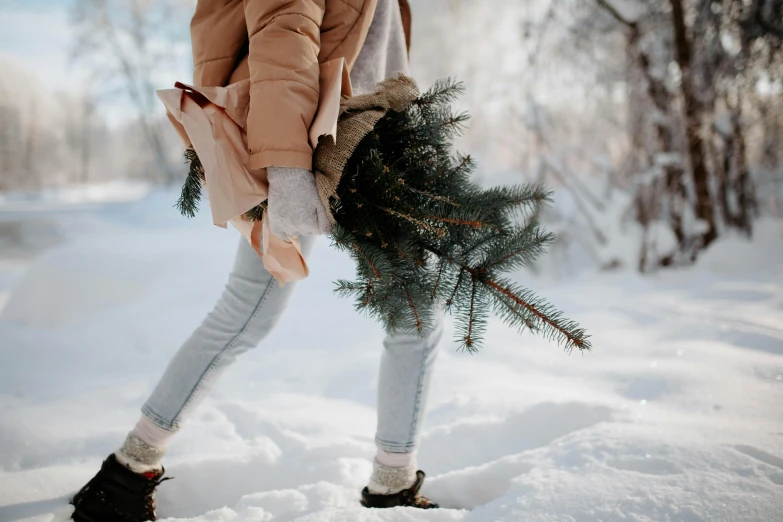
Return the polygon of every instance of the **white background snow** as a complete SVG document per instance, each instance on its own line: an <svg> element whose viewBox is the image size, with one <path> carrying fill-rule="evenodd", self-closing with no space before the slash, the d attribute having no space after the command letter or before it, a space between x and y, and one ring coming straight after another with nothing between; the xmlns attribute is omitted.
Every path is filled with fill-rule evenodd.
<svg viewBox="0 0 783 522"><path fill-rule="evenodd" d="M311 259L312 277L301 283L278 330L227 373L214 394L175 439L165 463L174 480L162 484L158 495L159 515L170 520L242 522L337 521L783 521L783 242L781 222L760 221L754 243L731 237L713 246L696 267L642 277L632 272L596 273L555 281L518 275L593 333L594 352L568 355L555 345L492 324L481 354L458 353L448 339L442 346L420 452L420 466L429 474L423 490L445 508L427 513L410 509L366 510L358 505L358 495L370 472L373 452L375 385L383 333L331 293L333 279L351 275L351 264L322 238ZM120 444L170 356L210 309L228 277L238 235L212 226L205 212L189 223L171 208L176 193L157 190L131 202L114 201L116 193L144 195L143 187L113 186L87 194L54 194L46 201L0 202L0 417L0 521L65 521L71 512L66 500L95 473L102 459Z"/></svg>

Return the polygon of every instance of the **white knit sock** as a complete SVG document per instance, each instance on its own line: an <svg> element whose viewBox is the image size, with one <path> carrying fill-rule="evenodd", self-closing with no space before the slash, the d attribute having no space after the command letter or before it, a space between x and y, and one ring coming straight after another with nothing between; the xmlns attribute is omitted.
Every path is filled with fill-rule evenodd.
<svg viewBox="0 0 783 522"><path fill-rule="evenodd" d="M388 452L379 448L376 454L376 460L382 465L388 467L400 468L407 467L416 461L416 452L404 453L396 453Z"/></svg>
<svg viewBox="0 0 783 522"><path fill-rule="evenodd" d="M415 454L387 454L381 458L388 458L388 455L407 455L405 458L401 457L392 457L392 459L398 459L397 463L403 460L407 460L407 464L403 466L388 466L380 462L377 456L374 462L372 474L369 481L368 488L371 494L393 494L405 489L409 488L415 483L416 479L417 463L415 458Z"/></svg>
<svg viewBox="0 0 783 522"><path fill-rule="evenodd" d="M130 433L134 436L150 446L163 450L165 450L171 440L176 432L166 430L160 427L143 415L142 415L134 428Z"/></svg>
<svg viewBox="0 0 783 522"><path fill-rule="evenodd" d="M158 472L162 470L161 461L166 452L166 446L174 434L157 426L143 415L138 423L128 435L123 445L115 453L116 460L136 473Z"/></svg>

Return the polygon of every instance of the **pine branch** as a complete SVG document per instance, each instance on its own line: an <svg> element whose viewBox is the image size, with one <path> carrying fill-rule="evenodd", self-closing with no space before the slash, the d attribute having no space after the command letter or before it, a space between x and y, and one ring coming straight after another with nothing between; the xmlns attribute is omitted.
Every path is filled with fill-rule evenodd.
<svg viewBox="0 0 783 522"><path fill-rule="evenodd" d="M393 216L398 217L420 227L437 233L438 234L442 235L444 232L436 228L423 221L417 219L409 215L386 207L376 206L381 210Z"/></svg>
<svg viewBox="0 0 783 522"><path fill-rule="evenodd" d="M521 334L523 330L527 329L534 333L539 331L534 318L527 310L521 310L512 302L510 302L503 298L498 298L495 304L496 314L508 324L512 325L516 325Z"/></svg>
<svg viewBox="0 0 783 522"><path fill-rule="evenodd" d="M474 318L475 310L476 286L476 279L473 279L471 283L471 293L470 306L468 312L468 329L467 333L463 338L463 344L468 351L472 353L474 352L474 340L472 336L475 317Z"/></svg>
<svg viewBox="0 0 783 522"><path fill-rule="evenodd" d="M405 190L410 192L414 194L420 195L424 197L433 201L441 202L451 206L459 208L461 205L449 199L448 197L436 195L426 191L417 189L406 185Z"/></svg>
<svg viewBox="0 0 783 522"><path fill-rule="evenodd" d="M545 329L550 329L554 336L564 343L566 351L570 351L573 347L589 351L592 347L587 337L581 329L574 329L572 323L568 322L561 324L557 317L547 311L544 306L538 306L534 303L528 302L512 290L508 285L504 285L491 279L486 279L482 282L500 295L510 300L517 305L527 310L532 314L543 324Z"/></svg>
<svg viewBox="0 0 783 522"><path fill-rule="evenodd" d="M369 257L365 255L361 248L355 244L354 249L358 254L362 256L367 264L372 270L374 276L376 280L380 280L380 273Z"/></svg>
<svg viewBox="0 0 783 522"><path fill-rule="evenodd" d="M374 287L373 280L369 279L365 287L365 291L364 306L368 306L371 302L371 298L374 292Z"/></svg>
<svg viewBox="0 0 783 522"><path fill-rule="evenodd" d="M407 298L410 309L414 315L416 327L417 331L421 332L423 329L421 320L416 306L413 300L407 287L403 285L403 289Z"/></svg>
<svg viewBox="0 0 783 522"><path fill-rule="evenodd" d="M437 295L442 277L445 269L445 263L439 261L438 266L437 276L432 288L431 295L431 299L435 299Z"/></svg>
<svg viewBox="0 0 783 522"><path fill-rule="evenodd" d="M459 157L460 161L449 173L450 176L455 176L465 172L472 168L472 157L469 155Z"/></svg>
<svg viewBox="0 0 783 522"><path fill-rule="evenodd" d="M487 253L486 260L480 264L481 268L487 270L501 267L507 271L529 266L542 254L547 246L554 242L555 238L554 234L541 232L537 222L532 222L506 241L496 241L492 249Z"/></svg>
<svg viewBox="0 0 783 522"><path fill-rule="evenodd" d="M450 137L455 137L461 135L464 131L466 122L469 120L469 115L465 112L455 114L451 114L450 111L446 114L446 118L440 123L439 122L440 128L439 130L445 133Z"/></svg>
<svg viewBox="0 0 783 522"><path fill-rule="evenodd" d="M520 292L514 292L509 283L499 282L487 276L487 269L483 267L475 268L460 262L442 252L432 249L431 251L438 257L459 268L460 272L458 280L450 297L446 302L446 307L450 307L459 288L463 273L468 273L474 281L478 281L488 287L498 296L509 300L516 305L531 313L547 332L553 337L564 343L565 348L568 352L574 347L589 351L592 347L584 331L571 321L559 322L560 313L551 310L552 306L538 299L534 302L525 299ZM536 326L536 330L542 329Z"/></svg>
<svg viewBox="0 0 783 522"><path fill-rule="evenodd" d="M447 309L451 307L454 301L454 299L459 289L461 284L464 270L460 268L456 284L455 283L454 288L449 298L445 301L445 305Z"/></svg>
<svg viewBox="0 0 783 522"><path fill-rule="evenodd" d="M185 150L184 155L186 160L189 164L189 171L182 189L181 194L175 206L183 216L193 218L199 209L199 204L201 197L202 183L206 181L203 167L194 149L189 147Z"/></svg>
<svg viewBox="0 0 783 522"><path fill-rule="evenodd" d="M465 220L454 218L450 218L435 216L430 216L429 219L438 222L447 224L465 226L469 227L473 229L478 229L493 225L477 220ZM492 227L498 230L498 227Z"/></svg>
<svg viewBox="0 0 783 522"><path fill-rule="evenodd" d="M463 82L458 82L451 78L437 80L429 90L428 90L412 103L419 105L428 104L442 104L451 103L465 92L465 88Z"/></svg>
<svg viewBox="0 0 783 522"><path fill-rule="evenodd" d="M261 203L243 214L244 219L251 221L261 221L264 213L268 206L268 201L266 200Z"/></svg>

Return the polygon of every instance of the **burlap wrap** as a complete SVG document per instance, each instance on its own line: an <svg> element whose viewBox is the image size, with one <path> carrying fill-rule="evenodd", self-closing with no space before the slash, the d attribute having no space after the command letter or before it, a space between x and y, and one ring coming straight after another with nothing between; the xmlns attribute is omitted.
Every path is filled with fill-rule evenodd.
<svg viewBox="0 0 783 522"><path fill-rule="evenodd" d="M337 139L336 143L328 136L321 139L314 153L314 170L319 194L326 208L330 209L329 199L334 196L346 165L361 141L372 131L377 123L389 110L404 111L412 101L420 95L414 80L402 74L382 81L374 93L341 99L340 114L337 126ZM329 211L329 218L334 224L334 218Z"/></svg>

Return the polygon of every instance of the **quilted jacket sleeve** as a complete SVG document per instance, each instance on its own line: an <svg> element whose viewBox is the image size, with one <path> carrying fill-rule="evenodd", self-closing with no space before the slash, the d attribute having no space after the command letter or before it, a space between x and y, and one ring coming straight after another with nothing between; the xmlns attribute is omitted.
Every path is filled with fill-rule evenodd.
<svg viewBox="0 0 783 522"><path fill-rule="evenodd" d="M270 166L312 168L312 151L308 139L308 131L317 110L319 94L319 74L320 30L325 10L325 0L243 0L249 41L250 102L247 129L251 157L249 167L255 169Z"/></svg>
<svg viewBox="0 0 783 522"><path fill-rule="evenodd" d="M247 47L247 33L243 9L242 0L199 0L190 26L194 66L193 84L198 87L226 86L239 58L245 55Z"/></svg>

